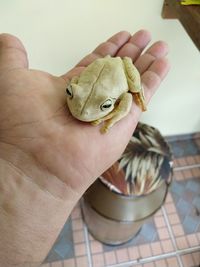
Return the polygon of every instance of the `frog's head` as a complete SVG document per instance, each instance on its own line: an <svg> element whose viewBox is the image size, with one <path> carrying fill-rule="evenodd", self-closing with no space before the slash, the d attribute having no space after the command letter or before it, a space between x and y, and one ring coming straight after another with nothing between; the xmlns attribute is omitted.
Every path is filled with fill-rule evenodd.
<svg viewBox="0 0 200 267"><path fill-rule="evenodd" d="M88 91L84 88L83 88L76 84L69 84L66 90L67 96L67 101L68 107L72 115L76 118L82 121L93 121L101 118L105 116L113 110L116 99L109 97L105 95L105 92L99 95L98 93L98 95L94 92Z"/></svg>

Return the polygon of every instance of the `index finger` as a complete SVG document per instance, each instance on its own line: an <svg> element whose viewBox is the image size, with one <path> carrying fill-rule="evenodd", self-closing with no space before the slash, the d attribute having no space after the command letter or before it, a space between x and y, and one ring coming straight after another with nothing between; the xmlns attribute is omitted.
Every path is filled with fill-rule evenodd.
<svg viewBox="0 0 200 267"><path fill-rule="evenodd" d="M27 68L28 66L28 60L26 51L21 41L16 37L12 35L3 33L5 34L0 34L0 71L6 71L10 69L19 68Z"/></svg>
<svg viewBox="0 0 200 267"><path fill-rule="evenodd" d="M107 55L115 56L121 47L123 47L124 44L127 43L131 36L129 32L125 31L121 31L114 35L105 42L101 43L94 51L82 59L76 66L77 67L86 67L96 59L100 57L103 57Z"/></svg>

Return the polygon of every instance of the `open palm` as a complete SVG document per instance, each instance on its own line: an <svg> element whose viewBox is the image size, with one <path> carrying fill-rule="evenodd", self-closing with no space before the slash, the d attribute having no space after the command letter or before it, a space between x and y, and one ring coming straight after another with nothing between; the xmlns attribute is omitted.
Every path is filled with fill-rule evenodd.
<svg viewBox="0 0 200 267"><path fill-rule="evenodd" d="M136 126L141 112L139 108L134 104L129 115L118 123L106 134L101 134L98 127L94 127L87 123L80 122L72 117L67 109L65 91L67 81L72 77L79 74L87 65L97 58L109 54L113 56L129 56L140 71L147 103L168 71L169 65L165 57L167 53L167 46L162 42L154 43L145 53L141 53L150 41L150 34L145 31L140 31L132 36L126 32L120 32L99 46L89 55L84 58L74 69L60 77L54 76L44 72L28 69L28 62L25 50L20 41L11 35L1 35L0 42L0 158L10 163L15 170L23 173L41 186L45 186L46 178L54 184L61 181L80 196L93 181L97 177L119 158L130 138Z"/></svg>

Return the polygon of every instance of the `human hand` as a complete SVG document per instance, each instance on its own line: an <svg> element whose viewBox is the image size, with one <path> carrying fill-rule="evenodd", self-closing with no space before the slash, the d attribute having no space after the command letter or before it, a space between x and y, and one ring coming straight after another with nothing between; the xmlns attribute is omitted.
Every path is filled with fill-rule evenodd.
<svg viewBox="0 0 200 267"><path fill-rule="evenodd" d="M71 116L66 106L66 99L65 90L67 82L72 77L79 74L86 66L98 57L103 57L108 54L112 56L130 56L140 72L147 102L148 102L169 70L169 65L166 57L168 50L167 45L162 42L154 43L146 52L142 54L150 40L150 34L145 31L140 31L132 36L126 32L121 32L113 36L106 42L97 47L91 54L87 56L71 71L59 77L40 71L28 69L28 59L24 48L20 41L14 37L7 35L0 35L0 154L0 158L12 165L15 170L21 172L31 178L33 182L41 185L45 188L47 184L60 181L79 197L95 179L115 162L120 156L128 142L138 122L141 112L135 103L129 115L118 123L106 134L102 135L98 127L94 127L87 123L80 122Z"/></svg>

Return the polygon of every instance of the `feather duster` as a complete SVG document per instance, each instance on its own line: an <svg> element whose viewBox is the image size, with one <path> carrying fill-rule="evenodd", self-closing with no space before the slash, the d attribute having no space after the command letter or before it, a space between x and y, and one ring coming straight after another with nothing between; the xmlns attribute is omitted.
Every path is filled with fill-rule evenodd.
<svg viewBox="0 0 200 267"><path fill-rule="evenodd" d="M170 176L170 172L172 171L172 155L169 146L164 139L158 130L148 125L142 123L138 123L137 127L130 141L121 157L119 161L117 162L109 169L102 175L103 182L110 186L111 189L119 193L127 195L135 195L139 196L141 195L148 194L153 191L160 186L163 182L168 180Z"/></svg>

